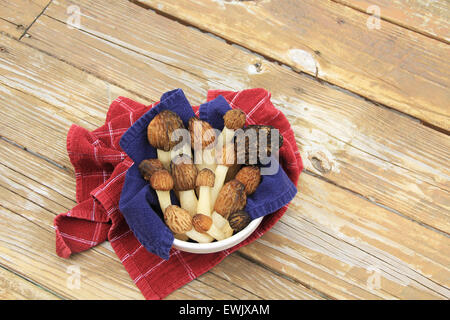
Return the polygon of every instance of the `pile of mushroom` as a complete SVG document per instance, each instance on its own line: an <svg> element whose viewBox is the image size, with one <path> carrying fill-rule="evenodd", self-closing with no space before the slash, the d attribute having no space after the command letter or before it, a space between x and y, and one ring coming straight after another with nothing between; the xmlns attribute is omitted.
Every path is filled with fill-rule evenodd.
<svg viewBox="0 0 450 320"><path fill-rule="evenodd" d="M139 170L142 176L156 193L165 223L177 239L188 241L192 240L201 243L223 240L244 229L250 222L250 216L244 211L247 201L247 197L255 191L261 180L260 167L246 163L243 167L236 164L236 149L234 139L236 130L244 128L246 118L245 113L238 109L234 109L227 112L224 117L225 128L217 135L209 123L194 117L189 120L189 128L190 138L181 148L179 145L181 140L173 137L175 130L184 128L183 123L177 114L167 110L159 113L149 124L147 130L147 136L150 145L157 149L157 159L145 159L139 165ZM179 201L179 205L171 202L171 191L175 194ZM233 166L233 170L228 169Z"/></svg>

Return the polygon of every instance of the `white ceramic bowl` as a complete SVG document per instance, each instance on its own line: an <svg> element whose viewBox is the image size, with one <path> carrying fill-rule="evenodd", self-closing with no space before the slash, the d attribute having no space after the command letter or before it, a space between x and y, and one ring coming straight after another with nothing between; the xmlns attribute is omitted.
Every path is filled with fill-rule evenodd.
<svg viewBox="0 0 450 320"><path fill-rule="evenodd" d="M190 242L174 239L173 247L181 251L193 253L197 253L201 254L218 252L227 249L236 245L244 240L251 234L252 234L262 221L263 217L261 217L250 222L248 226L239 232L232 236L226 239L209 243L200 243Z"/></svg>

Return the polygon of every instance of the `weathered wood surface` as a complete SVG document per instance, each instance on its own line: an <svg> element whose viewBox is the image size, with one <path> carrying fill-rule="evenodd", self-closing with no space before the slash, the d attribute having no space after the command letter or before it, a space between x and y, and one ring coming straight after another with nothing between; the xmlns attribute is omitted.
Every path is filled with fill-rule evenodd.
<svg viewBox="0 0 450 320"><path fill-rule="evenodd" d="M263 87L273 93L273 101L288 117L296 131L301 153L307 169L323 176L339 185L352 190L375 202L385 205L402 214L444 231L449 232L450 176L447 164L450 153L449 141L446 135L420 125L415 121L369 102L338 90L275 64L153 13L144 11L140 8L126 1L119 2L112 8L105 2L78 1L83 17L80 30L67 28L65 7L72 2L59 1L51 6L29 31L31 37L24 39L26 43L38 48L112 83L125 86L129 90L154 100L158 99L169 83L171 88L180 87L185 90L192 103L201 103L205 98L207 88L227 88L237 90L250 87ZM147 28L135 29L136 24L143 24ZM130 25L124 25L120 19L127 19Z"/></svg>
<svg viewBox="0 0 450 320"><path fill-rule="evenodd" d="M346 5L360 11L373 15L379 9L380 19L388 21L397 24L405 28L410 29L434 38L441 41L450 42L450 3L446 0L428 0L424 1L410 0L332 0Z"/></svg>
<svg viewBox="0 0 450 320"><path fill-rule="evenodd" d="M21 38L35 20L44 10L51 0L0 0L0 32L2 32L10 35L17 39Z"/></svg>
<svg viewBox="0 0 450 320"><path fill-rule="evenodd" d="M238 44L262 55L269 57L294 68L325 80L363 96L396 109L439 127L450 130L450 93L448 89L450 80L450 47L446 44L383 20L380 29L373 29L368 15L337 3L327 0L309 0L305 1L285 0L256 1L196 0L169 1L152 0L139 0L138 2Z"/></svg>
<svg viewBox="0 0 450 320"><path fill-rule="evenodd" d="M53 2L34 23L20 42L5 36L1 37L0 72L0 222L0 281L8 290L0 292L0 297L7 299L142 299L141 295L107 243L67 260L58 258L54 250L53 217L75 205L75 182L65 149L65 133L72 122L91 129L102 124L109 102L120 94L147 103L158 100L162 92L178 87L184 89L192 103L202 103L207 89L222 88L237 90L249 87L263 87L272 92L274 102L288 117L293 126L307 171L300 176L299 193L279 223L259 240L227 258L209 272L170 295L171 299L450 299L450 275L449 206L449 139L445 134L423 126L415 120L280 66L263 58L125 1L117 1L112 7L108 1L76 1L82 12L81 30L67 28L67 7L75 2L58 0ZM68 266L80 266L81 288L68 289Z"/></svg>

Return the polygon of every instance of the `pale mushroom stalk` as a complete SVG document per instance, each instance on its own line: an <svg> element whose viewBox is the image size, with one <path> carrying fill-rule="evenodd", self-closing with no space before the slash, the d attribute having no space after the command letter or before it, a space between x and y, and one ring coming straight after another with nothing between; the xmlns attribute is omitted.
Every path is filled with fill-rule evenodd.
<svg viewBox="0 0 450 320"><path fill-rule="evenodd" d="M194 190L197 176L198 172L197 167L193 164L192 160L189 156L185 155L177 155L172 161L170 165L174 182L174 189L178 191L181 209L182 208L186 210L193 216L197 213L197 206L198 202L197 197Z"/></svg>
<svg viewBox="0 0 450 320"><path fill-rule="evenodd" d="M238 109L233 109L226 112L223 118L224 120L224 127L221 133L218 138L217 147L220 148L227 144L231 142L237 129L243 128L245 124L246 119L246 115L242 110Z"/></svg>
<svg viewBox="0 0 450 320"><path fill-rule="evenodd" d="M164 212L167 207L171 205L170 190L174 187L174 182L172 177L168 171L164 169L157 171L151 176L150 181L151 186L156 192L158 199L162 212Z"/></svg>
<svg viewBox="0 0 450 320"><path fill-rule="evenodd" d="M227 174L229 167L233 165L235 162L236 157L235 156L234 144L230 143L226 145L216 154L216 158L218 163L215 172L215 178L214 185L211 191L211 208L213 208L217 199L218 195L224 184Z"/></svg>
<svg viewBox="0 0 450 320"><path fill-rule="evenodd" d="M196 180L196 187L199 188L198 194L198 198L197 213L203 214L207 216L211 216L211 210L210 197L211 189L214 185L215 175L210 169L204 168L198 174Z"/></svg>
<svg viewBox="0 0 450 320"><path fill-rule="evenodd" d="M229 233L226 233L215 226L211 217L201 214L197 214L193 217L192 222L195 230L201 233L205 233L217 240L222 240L227 238Z"/></svg>
<svg viewBox="0 0 450 320"><path fill-rule="evenodd" d="M229 228L226 233L220 230L227 226L227 220L215 211L212 215L212 210L210 202L211 200L210 198L211 188L214 185L215 177L214 173L210 170L205 168L206 169L201 170L197 176L196 185L199 189L199 196L198 200L197 213L210 217L214 217L212 218L213 224L216 228L213 229L212 232L222 232L223 236L230 235ZM209 233L212 236L218 240L218 237L214 236L213 234Z"/></svg>
<svg viewBox="0 0 450 320"><path fill-rule="evenodd" d="M189 118L189 129L191 140L191 145L194 150L195 163L199 171L205 168L211 169L214 172L216 166L214 157L215 151L215 146L216 136L215 129L212 128L210 124L195 117Z"/></svg>
<svg viewBox="0 0 450 320"><path fill-rule="evenodd" d="M180 207L175 205L171 205L165 210L164 215L164 219L166 223L173 233L177 235L179 234L183 234L196 241L200 243L207 243L211 242L215 239L208 234L197 232L199 231L195 230L192 224L192 219L191 215L187 211Z"/></svg>
<svg viewBox="0 0 450 320"><path fill-rule="evenodd" d="M166 151L159 149L157 149L157 156L158 158L161 162L166 170L168 170L170 169L170 165L172 152L170 151Z"/></svg>

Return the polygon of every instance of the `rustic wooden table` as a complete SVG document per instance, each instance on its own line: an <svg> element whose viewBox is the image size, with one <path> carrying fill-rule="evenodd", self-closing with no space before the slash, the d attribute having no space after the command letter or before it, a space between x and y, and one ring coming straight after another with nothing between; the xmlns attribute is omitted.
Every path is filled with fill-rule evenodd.
<svg viewBox="0 0 450 320"><path fill-rule="evenodd" d="M305 166L298 185L299 193L282 219L262 238L234 253L213 269L170 295L169 299L450 299L450 285L450 3L446 0L425 1L349 0L258 0L248 1L226 0L129 1L125 0L0 0L0 215L0 299L139 299L143 298L107 242L67 260L55 255L53 218L75 206L75 178L66 151L66 133L72 122L91 130L103 124L108 104L120 94L150 105L169 89L182 88L194 105L204 102L207 89L239 89L261 87L271 91L273 103L287 116L293 127ZM73 267L81 272L80 288L68 285Z"/></svg>

